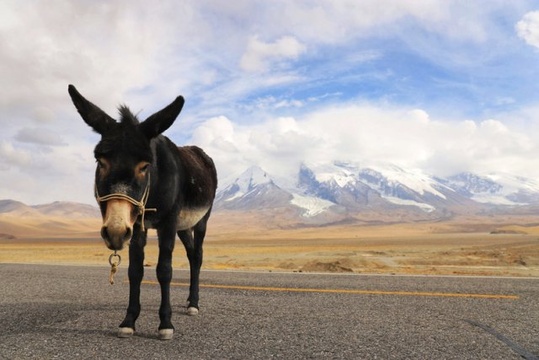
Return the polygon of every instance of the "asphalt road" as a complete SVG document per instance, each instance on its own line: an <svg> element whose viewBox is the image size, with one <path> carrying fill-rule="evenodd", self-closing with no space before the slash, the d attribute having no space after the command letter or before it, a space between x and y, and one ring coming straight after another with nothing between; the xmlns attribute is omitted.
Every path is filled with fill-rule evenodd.
<svg viewBox="0 0 539 360"><path fill-rule="evenodd" d="M114 286L108 285L108 267L90 267L0 264L0 359L118 359L122 358L143 359L468 359L537 359L539 355L539 279L333 275L297 273L261 273L206 271L202 272L201 309L199 317L184 316L188 275L187 271L175 270L172 293L176 331L173 341L157 340L159 293L153 268L146 268L146 282L142 288L142 312L137 324L137 332L131 339L116 338L116 330L124 315L128 297L127 268L121 267Z"/></svg>

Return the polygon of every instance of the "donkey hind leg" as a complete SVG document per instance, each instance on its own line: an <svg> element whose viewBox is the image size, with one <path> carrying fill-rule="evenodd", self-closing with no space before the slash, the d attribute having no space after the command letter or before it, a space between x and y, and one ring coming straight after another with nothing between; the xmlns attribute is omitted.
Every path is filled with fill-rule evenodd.
<svg viewBox="0 0 539 360"><path fill-rule="evenodd" d="M204 218L197 223L193 229L182 230L177 233L185 247L190 267L190 281L189 296L187 302L187 315L193 316L198 315L199 309L199 281L200 271L203 259L203 243L206 232L206 226L209 216L209 212Z"/></svg>
<svg viewBox="0 0 539 360"><path fill-rule="evenodd" d="M174 249L175 237L175 223L173 227L169 227L158 229L159 254L158 261L156 270L157 278L161 288L161 302L159 310L160 324L158 329L159 331L159 339L164 340L169 340L173 338L174 328L171 321L172 311L170 300L170 283L172 279L172 254Z"/></svg>
<svg viewBox="0 0 539 360"><path fill-rule="evenodd" d="M128 275L130 287L129 294L129 303L126 315L123 321L119 326L118 337L124 338L133 335L135 328L135 323L140 313L141 308L140 301L140 287L144 273L143 260L144 262L144 248L146 244L147 232L140 231L140 226L135 226L134 233L129 246L129 260Z"/></svg>

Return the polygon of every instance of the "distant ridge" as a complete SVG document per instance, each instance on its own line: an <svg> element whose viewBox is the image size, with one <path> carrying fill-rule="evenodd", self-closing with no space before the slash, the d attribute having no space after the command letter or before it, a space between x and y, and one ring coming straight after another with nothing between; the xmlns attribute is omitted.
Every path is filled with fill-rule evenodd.
<svg viewBox="0 0 539 360"><path fill-rule="evenodd" d="M45 215L52 216L57 216L71 218L90 218L101 217L100 212L97 207L85 204L73 202L65 202L57 201L52 203L32 206L32 208L36 210Z"/></svg>
<svg viewBox="0 0 539 360"><path fill-rule="evenodd" d="M100 218L100 212L97 207L86 204L71 202L57 201L50 203L30 206L18 201L9 199L0 200L0 214L4 214L26 218L29 217L38 217L43 216L67 218L71 219L88 218Z"/></svg>
<svg viewBox="0 0 539 360"><path fill-rule="evenodd" d="M99 208L86 204L71 202L65 202L59 201L47 204L33 205L30 206L19 201L8 199L4 199L0 201L0 241L16 241L20 239L77 239L83 237L100 239L99 232L101 224L101 218Z"/></svg>

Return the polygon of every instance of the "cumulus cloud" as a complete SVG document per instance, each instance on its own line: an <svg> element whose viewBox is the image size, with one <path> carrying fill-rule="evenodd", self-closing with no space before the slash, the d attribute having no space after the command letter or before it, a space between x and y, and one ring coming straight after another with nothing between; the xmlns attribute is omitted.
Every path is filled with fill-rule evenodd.
<svg viewBox="0 0 539 360"><path fill-rule="evenodd" d="M254 36L249 39L246 51L241 59L240 65L242 69L251 72L261 72L269 70L271 62L276 62L284 60L293 60L298 58L306 49L305 45L301 44L297 39L291 36L284 36L273 42L264 42L259 40L258 36Z"/></svg>
<svg viewBox="0 0 539 360"><path fill-rule="evenodd" d="M424 110L395 108L389 109L366 104L325 108L296 118L279 118L251 126L239 126L225 118L211 119L195 130L192 140L206 149L215 159L222 177L235 176L251 165L259 165L277 176L289 177L295 175L301 162L316 163L340 160L355 162L365 166L387 162L406 167L419 168L438 176L448 176L462 171L491 172L510 172L518 174L539 175L530 168L529 159L539 155L539 150L533 138L510 128L499 121L491 119L475 122L470 120L450 121L432 119Z"/></svg>
<svg viewBox="0 0 539 360"><path fill-rule="evenodd" d="M519 37L523 39L526 43L539 49L539 11L527 12L520 21L516 24L515 28Z"/></svg>

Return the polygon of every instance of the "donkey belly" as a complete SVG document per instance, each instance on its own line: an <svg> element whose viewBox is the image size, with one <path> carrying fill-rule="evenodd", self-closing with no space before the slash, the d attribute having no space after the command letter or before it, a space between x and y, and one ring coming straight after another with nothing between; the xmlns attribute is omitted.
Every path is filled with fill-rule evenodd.
<svg viewBox="0 0 539 360"><path fill-rule="evenodd" d="M179 215L178 220L177 230L185 230L189 229L193 227L208 213L209 207L202 208L186 209L185 208L181 210Z"/></svg>

